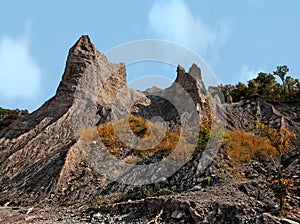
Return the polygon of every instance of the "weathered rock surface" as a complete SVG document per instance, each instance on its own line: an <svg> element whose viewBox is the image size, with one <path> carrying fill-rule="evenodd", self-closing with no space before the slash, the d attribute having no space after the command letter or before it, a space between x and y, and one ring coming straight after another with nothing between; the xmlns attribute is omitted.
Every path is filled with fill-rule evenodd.
<svg viewBox="0 0 300 224"><path fill-rule="evenodd" d="M119 90L126 85L126 74L124 64L113 64L108 62L105 56L96 49L87 36L82 36L70 50L67 61L66 67L60 84L54 97L49 100L39 109L26 118L19 120L0 133L0 180L1 184L0 191L0 202L10 201L17 203L30 203L44 199L62 190L71 179L77 178L85 172L85 167L84 163L85 159L84 152L78 143L78 134L79 128L83 125L93 124L101 118L96 114L98 105L106 106L114 99ZM91 113L91 116L81 116L84 112Z"/></svg>
<svg viewBox="0 0 300 224"><path fill-rule="evenodd" d="M100 124L107 124L125 117L130 113L149 119L161 117L169 130L192 126L196 121L197 126L211 114L213 105L229 129L253 130L255 120L268 121L270 126L277 128L285 127L297 134L293 141L294 146L300 146L300 102L276 103L266 102L260 99L255 99L222 105L220 99L216 100L216 105L210 102L202 80L200 68L193 64L188 72L178 65L176 81L169 87L163 90L153 87L143 92L129 89L126 84L126 69L124 64L114 64L109 62L104 55L99 52L91 42L88 36L82 36L70 50L62 80L55 95L30 116L22 118L0 132L0 205L7 205L16 207L0 207L0 223L11 222L59 223L64 222L76 223L89 222L94 223L102 221L109 223L120 223L124 222L141 223L264 223L283 222L278 216L278 203L269 187L267 165L258 161L242 165L236 169L231 162L222 152L222 148L209 147L205 150L194 155L187 161L179 161L177 165L166 162L171 166L159 167L154 163L165 160L164 154L160 151L151 156L138 160L137 164L126 165L107 152L98 137L95 127ZM299 172L300 156L298 147L282 157L284 173L287 177L295 179L295 194L286 199L291 207L289 219L299 221ZM122 149L122 160L131 159L135 136L125 139L131 143ZM143 184L142 179L148 184L133 186L127 183ZM244 176L242 180L236 179L238 175ZM63 204L69 207L54 207ZM21 207L30 204L34 207ZM170 171L169 176L162 176Z"/></svg>
<svg viewBox="0 0 300 224"><path fill-rule="evenodd" d="M144 93L126 88L126 71L124 64L113 64L107 61L106 57L98 51L87 36L82 36L70 50L62 79L54 97L49 100L40 108L29 116L19 120L0 132L0 180L1 184L0 191L0 202L4 203L8 201L12 203L31 203L43 200L73 201L78 198L82 201L91 199L94 193L108 184L110 180L99 172L94 162L100 164L103 160L103 169L112 170L106 173L115 173L118 178L118 172L125 173L128 168L116 163L105 161L107 157L100 149L95 153L95 146L101 149L101 144L96 143L93 148L85 144L80 137L82 129L88 127L94 127L98 124L120 119L132 112L148 119L160 116L173 127L184 115L186 123L198 117L196 111L205 117L207 111L202 108L208 108L208 104L200 69L194 64L188 73L178 66L176 80L173 85L165 90L160 91L156 88Z"/></svg>

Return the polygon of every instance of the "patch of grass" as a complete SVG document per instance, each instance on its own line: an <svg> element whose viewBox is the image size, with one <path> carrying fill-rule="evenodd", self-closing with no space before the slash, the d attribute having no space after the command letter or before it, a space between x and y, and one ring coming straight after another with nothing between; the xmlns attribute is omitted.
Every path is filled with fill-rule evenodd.
<svg viewBox="0 0 300 224"><path fill-rule="evenodd" d="M166 195L170 195L175 193L171 190L167 188L161 188L155 191L151 190L146 190L142 193L147 197L156 197Z"/></svg>
<svg viewBox="0 0 300 224"><path fill-rule="evenodd" d="M209 121L204 121L200 123L199 130L198 147L201 152L204 148L205 148L208 141L212 134L211 129L211 122Z"/></svg>

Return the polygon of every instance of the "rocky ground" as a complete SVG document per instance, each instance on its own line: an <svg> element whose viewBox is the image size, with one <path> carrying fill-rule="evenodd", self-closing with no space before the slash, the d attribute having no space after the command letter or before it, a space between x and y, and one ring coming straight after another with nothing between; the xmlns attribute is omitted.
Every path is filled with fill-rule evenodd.
<svg viewBox="0 0 300 224"><path fill-rule="evenodd" d="M291 152L284 157L283 164L289 161L289 165L285 167L285 171L286 175L293 175L296 179L295 184L296 188L296 192L289 194L285 202L285 208L281 216L279 213L279 203L269 185L265 165L257 161L237 166L233 166L230 161L222 156L217 156L210 167L206 172L206 177L201 179L198 184L182 192L171 191L165 192L159 191L153 192L147 197L141 195L140 198L132 199L128 199L128 197L134 197L129 191L124 190L122 200L114 201L95 201L91 203L84 204L62 205L52 204L51 200L32 206L11 206L8 204L0 208L0 223L112 223L299 223L300 219L299 198L299 178L289 172L299 167L299 149L294 152ZM245 174L247 178L238 178ZM134 189L141 192L142 189ZM124 196L127 193L127 200Z"/></svg>
<svg viewBox="0 0 300 224"><path fill-rule="evenodd" d="M31 207L0 207L0 223L12 223L16 222L21 223L298 223L300 219L299 209L291 211L283 218L279 218L277 215L278 204L265 202L264 199L258 200L248 193L244 193L241 189L245 189L249 185L255 185L260 183L247 181L233 184L221 185L168 196L153 197L139 200L116 203L111 205L87 207L88 206L54 207L48 207L43 205Z"/></svg>

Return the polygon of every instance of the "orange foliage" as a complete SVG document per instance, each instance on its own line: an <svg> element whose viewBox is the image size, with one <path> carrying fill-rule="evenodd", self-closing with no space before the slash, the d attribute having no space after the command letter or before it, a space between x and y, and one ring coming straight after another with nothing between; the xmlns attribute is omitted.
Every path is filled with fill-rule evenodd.
<svg viewBox="0 0 300 224"><path fill-rule="evenodd" d="M269 160L271 156L278 156L278 153L275 147L273 147L269 139L263 138L247 132L240 130L228 131L229 139L225 146L226 152L229 157L233 162L238 163L246 163L256 158L261 158L265 160Z"/></svg>
<svg viewBox="0 0 300 224"><path fill-rule="evenodd" d="M112 154L116 154L119 148L124 147L124 143L119 139L114 129L117 128L119 133L126 133L129 129L136 135L141 139L141 141L138 148L141 148L140 152L146 155L150 155L159 150L163 150L167 152L172 151L176 146L179 140L180 136L180 131L178 130L173 132L169 131L164 132L160 124L156 124L149 121L140 117L130 115L128 119L122 119L113 123L99 125L97 129L98 134L100 138L103 143L108 149ZM156 140L159 135L165 135L162 141L155 145ZM152 148L148 149L147 150L148 146L156 145ZM156 130L151 132L151 128Z"/></svg>
<svg viewBox="0 0 300 224"><path fill-rule="evenodd" d="M272 146L275 147L280 154L285 153L290 150L290 138L291 138L295 137L295 133L294 133L290 131L286 128L285 127L281 127L279 131L275 129L270 127L266 124L263 123L259 121L256 122L256 123L263 136L266 136L270 141Z"/></svg>
<svg viewBox="0 0 300 224"><path fill-rule="evenodd" d="M129 119L129 126L135 135L139 135L139 133L143 132L144 129L145 131L145 133L139 137L144 138L149 137L151 134L150 122L147 120L140 117L134 116L130 116Z"/></svg>
<svg viewBox="0 0 300 224"><path fill-rule="evenodd" d="M118 151L119 148L122 147L122 143L118 140L114 130L114 128L112 124L106 124L104 125L99 125L97 128L97 132L102 142L111 154L115 155Z"/></svg>
<svg viewBox="0 0 300 224"><path fill-rule="evenodd" d="M172 158L174 161L182 158L183 162L187 156L190 157L192 152L195 152L203 150L211 135L210 126L211 126L210 122L205 121L200 124L200 130L190 130L183 133L180 128L170 131L167 127L163 127L160 123L151 122L141 117L130 115L130 116L111 123L102 124L97 127L97 129L93 128L86 128L81 130L81 138L85 144L89 144L94 140L95 136L99 138L109 152L114 155L118 153L120 148L126 148L125 142L121 142L126 139L120 139L118 135L123 134L130 136L130 132L136 135L139 139L138 144L134 146L139 155L150 156L156 152L162 150L168 155L172 153ZM194 133L198 131L199 135L198 147L195 151Z"/></svg>

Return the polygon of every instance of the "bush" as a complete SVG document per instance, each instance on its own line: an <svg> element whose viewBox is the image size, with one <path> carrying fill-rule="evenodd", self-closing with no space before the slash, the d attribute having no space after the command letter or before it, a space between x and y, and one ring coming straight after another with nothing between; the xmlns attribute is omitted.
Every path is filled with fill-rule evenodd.
<svg viewBox="0 0 300 224"><path fill-rule="evenodd" d="M180 131L166 131L160 124L152 123L149 121L140 117L131 115L127 118L122 119L113 123L104 124L97 126L97 132L100 138L104 145L108 148L111 153L116 154L121 147L125 147L125 144L119 139L115 130L118 130L119 133L127 133L130 131L138 137L140 138L140 142L137 148L142 150L137 150L141 153L145 155L153 155L156 151L161 150L168 152L172 151L176 146L179 140L180 136ZM157 139L163 135L165 136L162 141L155 144ZM155 146L153 147L149 149L149 146Z"/></svg>
<svg viewBox="0 0 300 224"><path fill-rule="evenodd" d="M229 138L225 146L225 151L228 156L233 162L238 163L247 163L254 159L258 159L269 160L271 156L279 156L278 152L275 147L273 147L269 139L263 138L247 132L240 130L235 130L227 132Z"/></svg>

